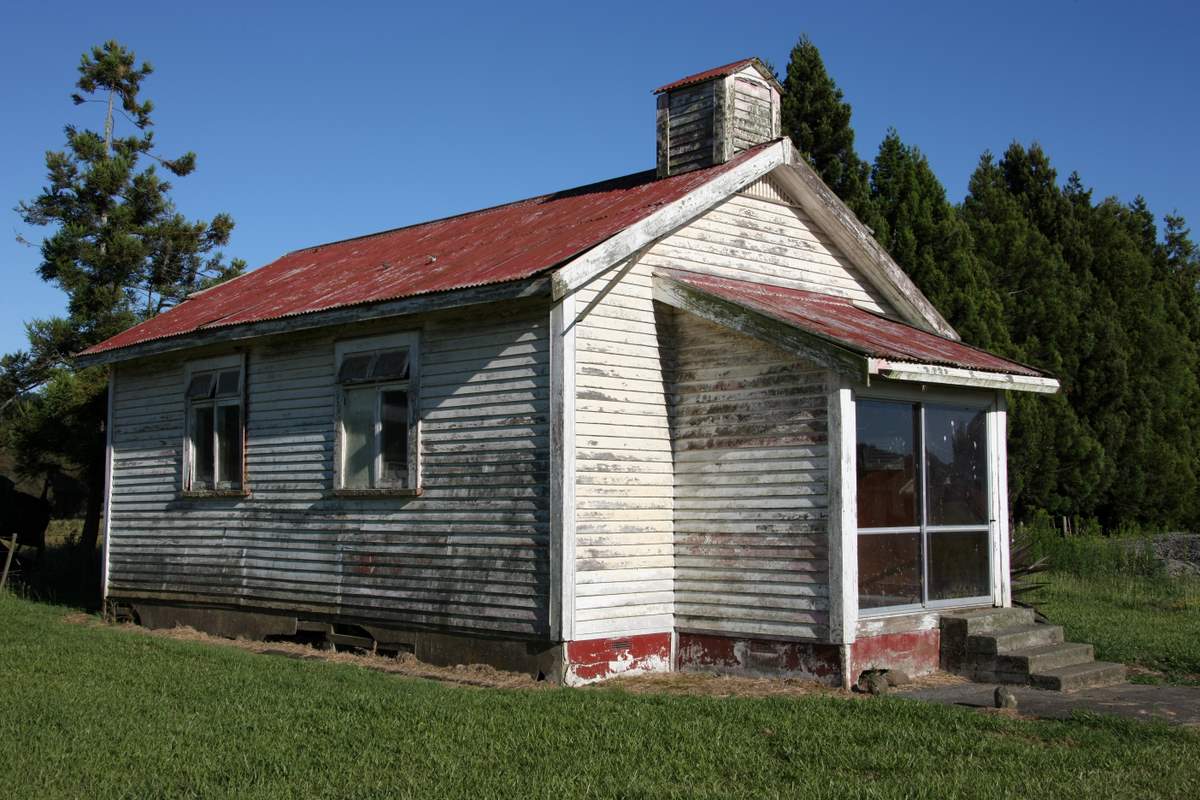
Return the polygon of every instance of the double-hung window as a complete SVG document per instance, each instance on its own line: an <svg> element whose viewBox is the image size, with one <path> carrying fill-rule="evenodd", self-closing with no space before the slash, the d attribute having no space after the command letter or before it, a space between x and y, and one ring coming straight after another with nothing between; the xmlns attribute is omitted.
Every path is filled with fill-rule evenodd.
<svg viewBox="0 0 1200 800"><path fill-rule="evenodd" d="M339 389L339 416L337 428L337 489L346 492L380 492L415 491L419 489L418 404L418 339L416 333L404 333L343 342L336 346L337 378Z"/></svg>
<svg viewBox="0 0 1200 800"><path fill-rule="evenodd" d="M946 605L991 600L991 487L987 407L860 398L856 405L857 444L856 448L859 605L862 610Z"/></svg>
<svg viewBox="0 0 1200 800"><path fill-rule="evenodd" d="M187 366L185 396L187 408L187 426L184 486L186 492L241 492L243 488L244 410L244 363L241 355L192 362Z"/></svg>

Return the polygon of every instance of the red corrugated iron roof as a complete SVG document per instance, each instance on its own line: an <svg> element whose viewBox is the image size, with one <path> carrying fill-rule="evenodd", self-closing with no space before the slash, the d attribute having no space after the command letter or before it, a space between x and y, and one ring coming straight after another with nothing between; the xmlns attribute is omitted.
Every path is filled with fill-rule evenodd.
<svg viewBox="0 0 1200 800"><path fill-rule="evenodd" d="M744 59L688 76L662 86L654 90L653 94L658 94L709 80L715 78L727 76L759 61L759 59L753 57Z"/></svg>
<svg viewBox="0 0 1200 800"><path fill-rule="evenodd" d="M671 270L660 270L662 275L711 296L723 299L800 329L869 357L992 372L1039 377L1045 374L1022 364L1005 359L980 349L951 340L881 316L859 308L846 299L815 292Z"/></svg>
<svg viewBox="0 0 1200 800"><path fill-rule="evenodd" d="M84 351L88 355L199 331L357 305L530 278L570 260L736 166L773 144L768 142L746 151L722 165L657 180L653 170L448 218L295 251L267 265L194 296L174 308Z"/></svg>

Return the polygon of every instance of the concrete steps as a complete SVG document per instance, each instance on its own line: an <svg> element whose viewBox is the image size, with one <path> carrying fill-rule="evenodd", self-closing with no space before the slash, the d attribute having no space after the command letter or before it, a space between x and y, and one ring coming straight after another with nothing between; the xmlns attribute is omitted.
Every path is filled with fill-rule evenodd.
<svg viewBox="0 0 1200 800"><path fill-rule="evenodd" d="M1067 692L1090 688L1115 685L1124 682L1126 678L1126 670L1123 664L1092 661L1092 662L1072 665L1049 670L1044 672L1030 675L1030 685L1036 688Z"/></svg>
<svg viewBox="0 0 1200 800"><path fill-rule="evenodd" d="M946 614L941 617L941 654L942 668L980 682L1015 684L1065 692L1120 683L1126 679L1123 665L1094 661L1094 649L1091 645L1065 642L1062 626L1036 623L1032 610L1020 608L989 608Z"/></svg>
<svg viewBox="0 0 1200 800"><path fill-rule="evenodd" d="M1007 654L1014 651L1060 644L1064 642L1063 629L1059 626L1033 624L1005 628L987 633L967 636L967 651L972 654L989 655Z"/></svg>
<svg viewBox="0 0 1200 800"><path fill-rule="evenodd" d="M1094 648L1091 644L1068 643L1059 643L1016 650L996 657L996 664L998 671L1010 672L1039 673L1055 669L1094 661Z"/></svg>

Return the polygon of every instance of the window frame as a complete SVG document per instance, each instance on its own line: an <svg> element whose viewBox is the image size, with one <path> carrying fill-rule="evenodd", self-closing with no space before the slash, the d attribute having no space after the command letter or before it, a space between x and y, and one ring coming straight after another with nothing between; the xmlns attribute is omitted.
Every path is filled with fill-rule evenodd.
<svg viewBox="0 0 1200 800"><path fill-rule="evenodd" d="M333 495L343 497L403 497L418 496L423 493L420 451L420 333L416 330L336 341L334 349L333 376L336 396L334 429ZM345 432L344 424L347 392L371 388L375 393L375 420L374 433L375 485L370 487L345 487ZM398 390L407 392L407 453L408 475L407 486L381 484L383 448L382 443L382 399L385 392ZM349 356L401 348L408 349L408 379L400 381L394 379L358 380L344 383L338 380L343 360Z"/></svg>
<svg viewBox="0 0 1200 800"><path fill-rule="evenodd" d="M235 353L228 355L192 360L185 363L183 384L184 418L181 495L190 498L230 497L249 497L246 453L247 447L247 374L245 353ZM216 480L220 456L217 408L235 406L239 408L238 440L240 472L239 487L220 488ZM194 408L211 407L213 411L213 486L209 488L195 486L196 473L195 452L193 442ZM237 368L239 376L239 391L233 397L214 397L195 401L187 395L194 377L206 373L214 373L214 380L219 380L219 374Z"/></svg>
<svg viewBox="0 0 1200 800"><path fill-rule="evenodd" d="M962 392L938 390L927 387L903 387L882 385L854 392L855 421L863 411L859 400L915 404L919 411L919 426L916 444L917 479L919 487L918 519L916 525L864 528L858 525L857 506L854 510L854 548L856 562L859 536L916 532L919 538L921 563L921 603L866 608L859 606L858 617L882 617L961 607L999 604L1004 593L997 572L1003 560L997 548L1000 544L999 482L997 438L1004 433L997 430L998 412L1004 409L998 393L968 390ZM926 432L926 407L931 405L982 411L985 415L984 443L986 450L984 457L987 474L986 487L987 497L985 522L969 524L929 525L928 518ZM936 600L929 600L929 543L932 533L975 533L986 532L988 536L988 593L984 595ZM854 425L851 474L857 482L857 425ZM859 585L854 590L858 604ZM857 565L854 577L859 580Z"/></svg>

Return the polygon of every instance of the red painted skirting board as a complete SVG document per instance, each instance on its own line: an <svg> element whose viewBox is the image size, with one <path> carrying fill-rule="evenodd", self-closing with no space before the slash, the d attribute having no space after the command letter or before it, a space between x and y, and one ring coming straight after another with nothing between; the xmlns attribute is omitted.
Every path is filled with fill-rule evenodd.
<svg viewBox="0 0 1200 800"><path fill-rule="evenodd" d="M623 637L567 642L565 684L582 685L624 674L693 669L703 669L734 673L805 678L833 684L841 682L841 668L839 645L769 640L679 632L675 663L671 664L671 634L664 632ZM862 638L850 645L848 677L852 683L867 669L898 669L914 676L936 671L939 662L940 632L936 629L899 633Z"/></svg>
<svg viewBox="0 0 1200 800"><path fill-rule="evenodd" d="M856 680L863 671L871 669L888 669L901 670L911 675L930 674L939 668L940 638L940 629L933 628L921 631L897 633L861 638L851 645L849 674L852 681Z"/></svg>
<svg viewBox="0 0 1200 800"><path fill-rule="evenodd" d="M696 668L738 673L808 678L828 683L836 682L840 673L839 654L837 645L755 639L707 634L679 633L676 666L680 669Z"/></svg>
<svg viewBox="0 0 1200 800"><path fill-rule="evenodd" d="M663 632L605 639L574 641L567 643L565 681L569 685L579 685L602 680L622 674L638 674L646 672L670 670L671 633Z"/></svg>

